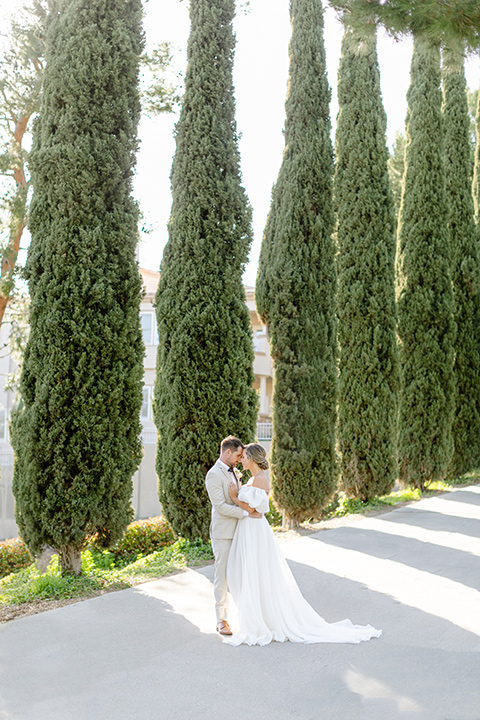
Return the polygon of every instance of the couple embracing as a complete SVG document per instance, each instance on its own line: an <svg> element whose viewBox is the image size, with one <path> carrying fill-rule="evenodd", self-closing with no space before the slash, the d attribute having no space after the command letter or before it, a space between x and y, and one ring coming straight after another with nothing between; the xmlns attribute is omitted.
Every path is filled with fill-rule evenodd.
<svg viewBox="0 0 480 720"><path fill-rule="evenodd" d="M237 437L230 436L222 440L219 459L206 475L206 487L212 506L212 517L210 532L215 560L214 591L218 633L224 636L224 642L234 645L265 645L273 641L349 643L356 643L380 636L381 632L370 626L353 625L349 619L329 624L317 614L303 597L264 515L269 509L269 483L267 474L268 464L265 451L261 445L254 443L245 446ZM227 620L228 606L228 588L237 607L240 630L233 635ZM252 474L250 480L243 486L235 466L240 462Z"/></svg>

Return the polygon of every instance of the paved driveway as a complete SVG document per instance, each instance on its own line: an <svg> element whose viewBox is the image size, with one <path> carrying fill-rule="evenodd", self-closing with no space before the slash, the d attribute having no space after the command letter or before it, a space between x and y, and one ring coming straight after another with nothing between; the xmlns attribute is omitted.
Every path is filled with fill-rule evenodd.
<svg viewBox="0 0 480 720"><path fill-rule="evenodd" d="M383 628L382 638L357 645L327 645L272 644L266 647L229 647L215 633L211 566L8 623L0 628L0 718L10 720L241 720L252 717L279 720L480 720L480 486L472 486L368 518L359 518L342 527L327 530L281 545L305 597L329 622L349 617L353 622Z"/></svg>

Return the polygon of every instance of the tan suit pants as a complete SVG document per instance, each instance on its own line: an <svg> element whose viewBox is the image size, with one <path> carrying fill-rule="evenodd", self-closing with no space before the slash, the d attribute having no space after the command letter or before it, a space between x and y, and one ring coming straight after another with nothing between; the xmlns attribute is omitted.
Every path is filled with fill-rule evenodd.
<svg viewBox="0 0 480 720"><path fill-rule="evenodd" d="M228 560L232 539L220 539L212 538L212 547L215 559L214 588L215 606L217 622L227 619L228 609L228 598L227 577L226 573Z"/></svg>

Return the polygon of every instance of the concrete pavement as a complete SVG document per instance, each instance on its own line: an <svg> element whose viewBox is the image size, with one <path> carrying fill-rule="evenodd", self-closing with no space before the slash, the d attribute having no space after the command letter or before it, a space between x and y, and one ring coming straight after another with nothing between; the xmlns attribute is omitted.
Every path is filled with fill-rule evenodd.
<svg viewBox="0 0 480 720"><path fill-rule="evenodd" d="M383 628L382 638L357 645L330 645L272 644L266 647L225 646L216 634L212 587L213 567L191 570L171 577L8 623L0 627L0 720L243 720L250 717L278 720L480 720L480 486L470 486L372 517L354 519L350 524L281 544L305 597L328 622L348 617L354 622Z"/></svg>

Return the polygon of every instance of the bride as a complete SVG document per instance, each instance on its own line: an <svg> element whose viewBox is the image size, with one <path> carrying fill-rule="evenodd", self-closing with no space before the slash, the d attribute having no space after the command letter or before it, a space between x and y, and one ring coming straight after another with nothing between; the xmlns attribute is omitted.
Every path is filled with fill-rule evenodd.
<svg viewBox="0 0 480 720"><path fill-rule="evenodd" d="M228 585L238 610L240 631L223 642L231 644L265 645L273 641L287 641L309 643L323 642L336 643L356 643L380 636L382 632L370 626L353 625L349 619L329 624L317 614L304 598L276 541L266 518L252 520L247 516L238 522L230 551L227 570ZM251 472L252 478L237 491L237 485L232 481L229 490L232 500L243 509L253 508L264 514L269 511L269 482L265 472L268 468L265 449L260 445L253 442L245 447L241 460L243 467Z"/></svg>

